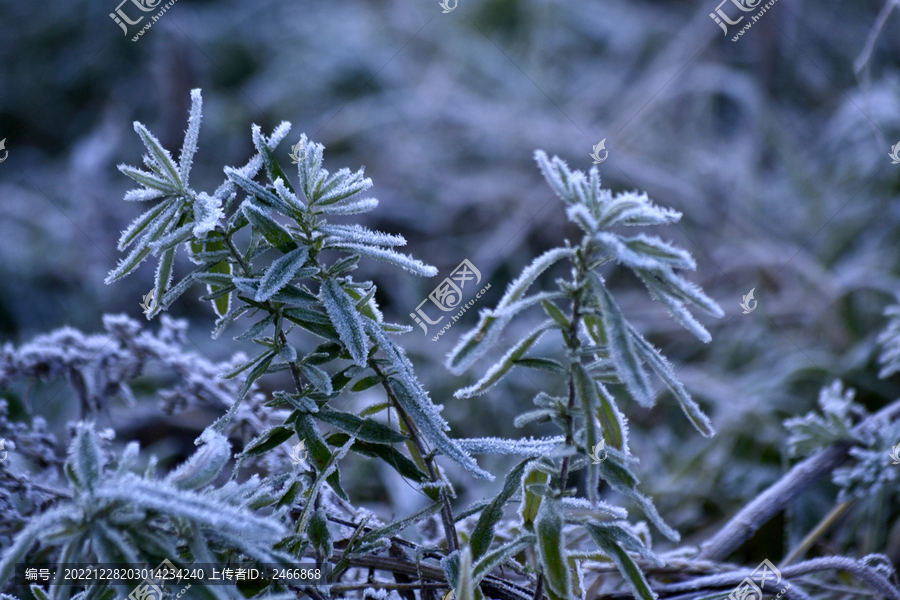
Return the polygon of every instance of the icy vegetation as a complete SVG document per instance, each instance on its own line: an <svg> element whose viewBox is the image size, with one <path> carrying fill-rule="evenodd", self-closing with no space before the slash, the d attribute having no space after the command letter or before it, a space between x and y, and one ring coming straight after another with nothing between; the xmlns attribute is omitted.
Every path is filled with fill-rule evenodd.
<svg viewBox="0 0 900 600"><path fill-rule="evenodd" d="M243 598L392 598L434 600L452 590L457 599L721 598L751 574L754 566L726 563L732 552L826 473L839 488L837 510L782 562L778 579L793 598L900 597L891 559L875 551L858 558L831 553L799 562L829 525L856 502L887 526L890 512L879 509L898 492L897 470L889 465L890 442L900 435L898 402L871 415L839 381L820 392L818 413L786 421L787 447L801 462L704 540L685 542L641 484L628 420L652 409L662 394L704 440L716 435L711 420L677 377L677 369L630 321L608 285L609 268L630 272L656 302L701 343L712 336L690 310L721 318L723 310L684 274L697 268L689 252L652 234L628 234L629 228L673 225L683 216L640 193L603 190L596 166L585 174L538 150L534 160L580 238L538 255L447 356L446 366L454 375L468 371L497 348L503 355L454 399L495 398L506 392L499 384L532 373L548 378L547 390L533 395L533 408L515 417L515 426L552 425L554 433L544 437L466 437L455 433L419 377L398 336L413 328L386 321L376 301L376 285L352 276L361 261L387 262L405 275L434 276L438 270L400 251L404 237L332 220L373 211L378 201L363 196L373 183L360 171L324 169L324 147L302 135L292 149L298 168L292 179L274 153L291 131L284 122L269 135L252 126L253 157L241 168L224 168L225 181L211 194L194 190L189 180L200 133L202 98L194 89L184 142L176 160L144 125L133 124L146 149L142 168L119 166L139 187L124 196L149 207L122 232L117 248L127 254L107 276L111 285L155 259L155 281L145 315L162 319L156 334L124 316L106 316L104 334L87 335L67 327L0 350L0 390L58 378L69 382L77 393L79 417L69 424L64 454L39 415L11 419L5 402L0 404L0 435L6 444L0 469L0 590L9 598L102 599L125 597L134 585L17 585L11 580L16 562L157 564L164 558L179 566L239 560L248 563L332 565L330 581L316 585L193 586L190 597L235 600ZM150 369L161 369L175 380L152 391L163 414L184 414L202 407L215 415L184 460L166 471L139 443L97 423L133 406ZM424 508L378 520L344 485L354 454L394 474L429 500ZM185 349L187 324L163 314L196 285L216 316L213 339L226 332L257 347L257 354L217 363ZM882 336L884 377L897 370L898 310L892 309L892 323ZM491 480L494 494L469 506L458 506L457 487ZM194 267L176 279L175 258L181 248ZM291 377L289 390L266 387L279 373ZM366 403L361 409L345 410L352 394Z"/></svg>

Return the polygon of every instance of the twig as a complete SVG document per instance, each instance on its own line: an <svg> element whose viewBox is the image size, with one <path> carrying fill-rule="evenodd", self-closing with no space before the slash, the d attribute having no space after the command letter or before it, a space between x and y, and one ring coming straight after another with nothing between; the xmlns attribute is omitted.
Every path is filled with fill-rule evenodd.
<svg viewBox="0 0 900 600"><path fill-rule="evenodd" d="M831 510L807 535L796 548L795 548L784 558L778 568L782 569L807 552L821 535L829 528L849 509L853 502L851 499L850 501L840 503Z"/></svg>
<svg viewBox="0 0 900 600"><path fill-rule="evenodd" d="M400 591L411 591L429 589L446 589L448 584L442 583L429 583L423 582L401 583L373 581L364 583L356 584L337 585L330 588L332 594L364 589L369 588L382 589Z"/></svg>
<svg viewBox="0 0 900 600"><path fill-rule="evenodd" d="M859 579L868 584L871 589L893 600L900 600L900 590L893 586L890 581L873 568L853 559L845 557L828 557L812 559L786 568L781 571L782 579L792 579L816 572L825 571L847 571L853 574ZM712 588L719 588L737 585L753 573L743 570L697 578L688 581L657 586L653 590L659 593L693 591Z"/></svg>
<svg viewBox="0 0 900 600"><path fill-rule="evenodd" d="M723 560L747 540L764 524L821 477L829 473L845 459L852 444L848 442L839 442L825 449L797 464L778 481L740 511L711 539L702 545L702 556L715 561ZM895 401L865 421L854 427L853 434L859 437L863 436L880 422L888 422L900 413L900 401Z"/></svg>
<svg viewBox="0 0 900 600"><path fill-rule="evenodd" d="M441 483L442 479L434 465L434 459L427 450L415 424L402 408L386 378L378 365L370 361L370 366L382 379L382 385L391 403L404 423L412 441L426 466L431 481L435 483ZM442 485L439 489L439 494L442 505L441 513L443 525L448 546L448 552L453 552L459 549L459 543L448 492Z"/></svg>

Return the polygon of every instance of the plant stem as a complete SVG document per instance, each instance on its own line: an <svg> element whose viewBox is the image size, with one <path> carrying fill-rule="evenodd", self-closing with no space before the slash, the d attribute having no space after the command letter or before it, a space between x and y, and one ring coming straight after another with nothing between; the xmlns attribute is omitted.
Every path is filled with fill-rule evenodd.
<svg viewBox="0 0 900 600"><path fill-rule="evenodd" d="M747 540L764 524L821 477L829 473L847 457L847 453L852 444L848 442L840 442L832 445L797 464L777 482L741 510L707 542L702 545L702 555L706 558L717 561L723 560ZM862 437L874 427L891 421L900 414L900 399L882 409L870 418L855 426L852 432L855 437Z"/></svg>
<svg viewBox="0 0 900 600"><path fill-rule="evenodd" d="M415 424L401 406L383 373L377 364L370 361L369 366L374 370L376 374L382 377L382 385L388 397L404 424L427 469L431 481L435 483L442 483L442 479L438 472L434 463L434 458L428 451ZM443 485L439 489L439 494L442 505L441 513L444 530L449 552L451 553L459 549L459 543L448 492Z"/></svg>
<svg viewBox="0 0 900 600"><path fill-rule="evenodd" d="M580 322L580 295L576 290L572 305L572 321L567 336L564 331L564 341L572 353L575 360L582 360L575 355L580 345L578 334ZM568 413L566 417L566 425L565 438L567 447L574 442L574 419L571 414L575 406L575 390L573 374L570 369L568 377ZM570 457L566 456L562 461L560 472L560 491L564 493L567 483ZM574 264L573 286L577 290L582 277L581 266L576 253ZM585 415L587 419L591 415Z"/></svg>
<svg viewBox="0 0 900 600"><path fill-rule="evenodd" d="M241 267L244 276L249 276L251 271L248 265L230 237L220 230L230 251ZM300 371L296 361L289 362L292 377L297 388L298 393L302 395L304 392L304 388ZM288 343L286 336L283 330L278 330L279 338L283 346ZM265 304L270 308L272 313L278 312L268 299Z"/></svg>
<svg viewBox="0 0 900 600"><path fill-rule="evenodd" d="M854 501L850 500L838 504L811 530L798 546L793 549L782 561L779 565L779 569L786 567L809 550L818 538L822 536L852 505Z"/></svg>

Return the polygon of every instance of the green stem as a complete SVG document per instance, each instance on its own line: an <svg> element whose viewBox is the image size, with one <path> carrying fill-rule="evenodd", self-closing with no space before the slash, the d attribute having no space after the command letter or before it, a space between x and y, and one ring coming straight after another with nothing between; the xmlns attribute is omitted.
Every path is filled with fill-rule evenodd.
<svg viewBox="0 0 900 600"><path fill-rule="evenodd" d="M438 472L434 463L434 457L428 450L415 424L409 416L402 408L381 369L373 361L368 364L374 370L376 374L382 377L382 385L389 399L405 426L415 447L427 468L430 479L435 483L441 483L442 479ZM439 495L442 506L441 513L445 536L448 546L448 552L453 552L459 549L459 542L452 511L449 494L443 485L439 487Z"/></svg>

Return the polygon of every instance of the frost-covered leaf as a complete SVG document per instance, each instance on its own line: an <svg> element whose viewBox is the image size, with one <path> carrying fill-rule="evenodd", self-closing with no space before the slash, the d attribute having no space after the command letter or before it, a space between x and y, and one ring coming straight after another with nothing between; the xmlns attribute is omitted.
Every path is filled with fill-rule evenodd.
<svg viewBox="0 0 900 600"><path fill-rule="evenodd" d="M469 387L458 390L453 394L455 398L469 398L483 394L503 378L516 363L543 335L553 324L553 321L548 321L541 325L535 330L518 342L494 365L488 371L477 383Z"/></svg>
<svg viewBox="0 0 900 600"><path fill-rule="evenodd" d="M370 553L380 546L380 542L421 521L440 511L443 504L435 502L425 508L405 518L395 520L384 526L373 529L366 533L359 539L358 546L351 551L351 556L362 556Z"/></svg>
<svg viewBox="0 0 900 600"><path fill-rule="evenodd" d="M70 448L68 462L71 465L80 487L89 490L94 489L99 482L105 461L97 439L97 434L92 423L80 422L77 427L76 436Z"/></svg>
<svg viewBox="0 0 900 600"><path fill-rule="evenodd" d="M300 367L301 374L321 393L327 396L333 394L333 388L330 376L324 371L314 365L306 364L302 364Z"/></svg>
<svg viewBox="0 0 900 600"><path fill-rule="evenodd" d="M488 551L494 538L495 528L502 518L504 506L515 493L519 491L525 469L531 460L525 460L513 468L507 475L500 492L482 512L473 530L469 541L474 559L477 560Z"/></svg>
<svg viewBox="0 0 900 600"><path fill-rule="evenodd" d="M699 406L690 396L676 376L670 364L665 357L644 338L632 325L628 324L635 349L640 356L663 381L675 397L687 417L698 431L707 438L716 433L709 419Z"/></svg>
<svg viewBox="0 0 900 600"><path fill-rule="evenodd" d="M231 446L226 438L211 429L206 429L197 440L203 444L198 450L167 477L167 481L176 487L184 490L197 489L210 482L219 474L224 466L231 457Z"/></svg>
<svg viewBox="0 0 900 600"><path fill-rule="evenodd" d="M885 309L884 315L888 318L888 323L878 338L878 342L882 347L882 351L879 357L879 362L881 366L879 373L879 378L887 378L900 370L900 305L892 305Z"/></svg>
<svg viewBox="0 0 900 600"><path fill-rule="evenodd" d="M626 550L637 552L647 559L662 567L665 563L648 550L640 539L621 525L602 523L587 523L586 527L593 540L603 552L609 556L615 563L637 598L641 600L655 600L658 596L651 589L643 573L633 559L627 554Z"/></svg>
<svg viewBox="0 0 900 600"><path fill-rule="evenodd" d="M396 374L388 379L388 383L402 409L413 419L420 431L433 447L461 466L468 472L476 477L492 480L493 475L479 467L475 461L453 440L444 433L450 428L414 374L412 365L404 352L381 328L377 322L365 318L366 329L391 362L391 369Z"/></svg>
<svg viewBox="0 0 900 600"><path fill-rule="evenodd" d="M617 304L608 291L599 276L592 274L593 287L601 312L602 320L609 342L609 350L611 358L621 379L632 396L640 404L647 407L652 406L654 393L635 349L625 320Z"/></svg>
<svg viewBox="0 0 900 600"><path fill-rule="evenodd" d="M599 227L605 228L623 225L634 226L663 225L678 222L682 216L680 212L655 205L649 200L646 193L625 192L617 194L613 197L610 193L600 204Z"/></svg>
<svg viewBox="0 0 900 600"><path fill-rule="evenodd" d="M190 93L192 102L188 122L188 126L179 158L179 174L181 181L185 182L189 181L189 177L194 155L196 154L202 113L202 98L200 89L192 89Z"/></svg>
<svg viewBox="0 0 900 600"><path fill-rule="evenodd" d="M181 179L179 172L169 152L163 148L158 139L149 132L144 125L139 122L135 121L133 127L148 149L149 155L155 165L161 169L170 183L179 190L186 184L186 180Z"/></svg>
<svg viewBox="0 0 900 600"><path fill-rule="evenodd" d="M335 410L323 405L317 413L318 419L348 433L352 434L362 441L380 444L392 444L406 441L409 438L388 426L370 418L362 418L352 414Z"/></svg>
<svg viewBox="0 0 900 600"><path fill-rule="evenodd" d="M507 561L511 560L514 556L535 545L537 537L530 534L526 534L504 544L493 551L487 553L475 564L473 572L473 579L477 586L485 576L489 574L495 569L503 566Z"/></svg>
<svg viewBox="0 0 900 600"><path fill-rule="evenodd" d="M407 242L402 236L389 234L377 231L374 231L358 225L337 225L325 224L318 229L323 233L334 238L333 241L380 246L405 246Z"/></svg>
<svg viewBox="0 0 900 600"><path fill-rule="evenodd" d="M639 481L635 475L625 465L618 463L612 455L608 459L600 463L601 477L616 491L634 500L644 513L663 535L674 542L680 541L680 534L665 522L659 514L652 500L639 492L637 488Z"/></svg>
<svg viewBox="0 0 900 600"><path fill-rule="evenodd" d="M261 280L255 296L256 301L265 302L291 281L303 266L309 255L308 247L302 246L291 251L274 261L266 271Z"/></svg>
<svg viewBox="0 0 900 600"><path fill-rule="evenodd" d="M597 425L596 416L600 411L600 399L593 380L580 362L576 362L571 365L572 371L572 383L576 397L582 409L585 435L585 453L590 455L599 444L601 433ZM592 461L588 466L587 491L592 504L596 505L598 498L598 490L600 475L599 466ZM614 438L616 431L610 431L609 436ZM618 432L620 437L622 432Z"/></svg>
<svg viewBox="0 0 900 600"><path fill-rule="evenodd" d="M355 307L355 303L335 279L327 278L322 281L320 289L319 299L324 306L332 323L340 338L356 365L361 367L366 365L369 348L369 340L365 333L362 319Z"/></svg>
<svg viewBox="0 0 900 600"><path fill-rule="evenodd" d="M206 233L213 231L224 217L224 212L219 199L213 196L209 196L204 192L200 192L193 203L194 219L192 231L193 235L198 238L204 237Z"/></svg>
<svg viewBox="0 0 900 600"><path fill-rule="evenodd" d="M571 574L568 566L565 536L563 532L564 523L558 502L551 498L544 498L538 510L535 522L535 530L537 537L537 547L541 568L547 587L558 596L565 599L571 598L572 594Z"/></svg>
<svg viewBox="0 0 900 600"><path fill-rule="evenodd" d="M314 209L317 214L332 215L349 215L362 214L374 210L379 204L378 200L374 198L366 198L360 200L338 204L334 204L323 206L318 206Z"/></svg>
<svg viewBox="0 0 900 600"><path fill-rule="evenodd" d="M486 454L532 456L540 456L559 449L564 443L564 436L558 436L549 438L533 439L511 439L491 437L459 439L455 441L467 452L473 454Z"/></svg>
<svg viewBox="0 0 900 600"><path fill-rule="evenodd" d="M325 248L341 250L348 252L356 253L365 257L395 265L412 274L424 277L434 277L438 272L435 267L427 265L414 257L389 250L365 245L345 242L330 242L326 244Z"/></svg>
<svg viewBox="0 0 900 600"><path fill-rule="evenodd" d="M263 236L270 244L284 253L287 253L297 248L297 244L292 239L290 233L262 209L250 202L245 202L242 206L243 213L251 223Z"/></svg>
<svg viewBox="0 0 900 600"><path fill-rule="evenodd" d="M455 598L458 600L476 600L475 587L471 551L469 547L464 547L460 554L459 571L457 583L455 589Z"/></svg>
<svg viewBox="0 0 900 600"><path fill-rule="evenodd" d="M807 455L819 449L838 442L849 442L864 443L853 431L854 417L864 415L864 409L854 401L855 391L851 389L845 391L841 380L835 380L828 386L821 388L818 400L821 415L811 412L804 416L791 418L785 421L784 425L788 432L787 446L791 456Z"/></svg>
<svg viewBox="0 0 900 600"><path fill-rule="evenodd" d="M467 369L493 345L516 311L511 311L512 305L521 299L530 287L541 274L561 259L572 255L573 251L566 248L559 248L548 251L536 258L508 287L495 309L481 311L478 325L462 337L455 348L449 353L445 365L454 374L459 375ZM538 302L551 298L551 296L535 296L534 300Z"/></svg>

